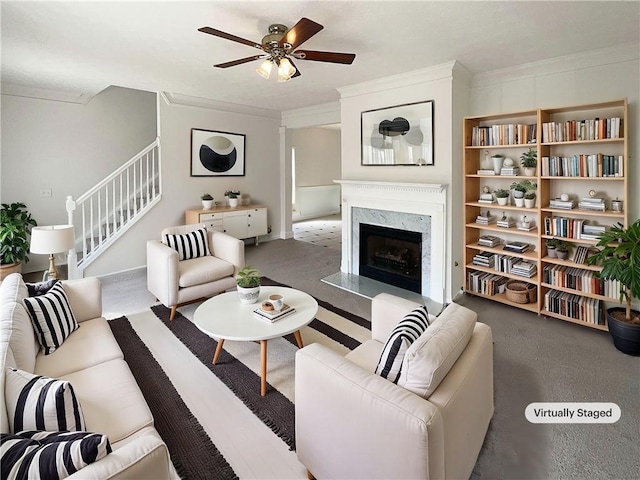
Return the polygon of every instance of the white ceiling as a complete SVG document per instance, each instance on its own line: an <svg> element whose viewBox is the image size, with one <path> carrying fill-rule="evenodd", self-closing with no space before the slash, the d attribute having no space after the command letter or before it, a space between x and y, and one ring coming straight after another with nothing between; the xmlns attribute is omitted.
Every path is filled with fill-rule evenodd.
<svg viewBox="0 0 640 480"><path fill-rule="evenodd" d="M154 91L163 91L280 111L339 100L336 88L457 60L474 74L560 56L630 43L640 45L640 1L501 1L497 2L421 1L309 1L107 2L15 2L1 1L2 91L55 91L73 95L92 95L111 85ZM301 46L306 49L355 53L357 58L351 66L297 60L302 75L286 83L263 79L254 72L260 61L225 69L213 68L214 64L258 54L256 49L196 31L206 25L259 43L271 23L283 23L291 27L304 15L326 27Z"/></svg>

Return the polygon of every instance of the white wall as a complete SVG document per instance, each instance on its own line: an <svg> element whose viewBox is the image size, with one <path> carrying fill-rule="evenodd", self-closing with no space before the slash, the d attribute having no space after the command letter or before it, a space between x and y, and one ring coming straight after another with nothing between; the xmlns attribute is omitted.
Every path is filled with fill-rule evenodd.
<svg viewBox="0 0 640 480"><path fill-rule="evenodd" d="M627 97L628 102L629 166L629 197L625 206L628 210L630 223L640 217L640 140L638 135L640 128L640 46L636 44L564 57L474 76L471 86L469 116L518 111L541 108L570 106L615 100Z"/></svg>
<svg viewBox="0 0 640 480"><path fill-rule="evenodd" d="M6 95L2 95L1 125L2 129L1 162L1 199L2 203L23 202L40 225L67 224L65 201L67 195L79 196L156 139L156 96L152 93L110 86L92 99L86 105ZM48 266L46 255L30 255L31 260L24 268L24 272L42 270ZM52 197L39 196L42 189L51 189Z"/></svg>
<svg viewBox="0 0 640 480"><path fill-rule="evenodd" d="M268 206L268 224L273 227L273 232L280 232L280 190L279 145L278 141L280 120L276 119L197 107L168 104L161 98L160 105L163 193L161 202L102 256L89 266L84 275L99 275L146 266L146 241L160 237L160 231L167 226L184 224L184 210L201 206L200 196L204 193L210 193L216 201L223 200L225 190L238 190L251 195L252 202ZM190 177L191 128L223 131L246 135L245 152L245 177Z"/></svg>
<svg viewBox="0 0 640 480"><path fill-rule="evenodd" d="M296 187L334 184L334 180L341 178L341 134L340 129L324 128L303 128L291 130L292 136L292 144L296 152Z"/></svg>

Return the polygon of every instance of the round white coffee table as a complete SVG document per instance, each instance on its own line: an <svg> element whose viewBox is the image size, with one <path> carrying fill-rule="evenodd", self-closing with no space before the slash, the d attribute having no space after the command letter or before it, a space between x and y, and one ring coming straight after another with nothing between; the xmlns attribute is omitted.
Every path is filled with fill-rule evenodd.
<svg viewBox="0 0 640 480"><path fill-rule="evenodd" d="M218 341L212 363L216 364L220 354L225 340L261 342L261 395L266 396L267 340L284 336L293 332L299 348L303 347L300 329L310 323L314 318L318 309L317 301L308 294L292 288L269 286L261 286L259 301L253 304L244 304L240 302L237 291L222 293L207 300L195 310L194 323L202 332ZM283 295L285 303L293 307L295 311L273 322L258 318L253 313L270 294L278 293Z"/></svg>

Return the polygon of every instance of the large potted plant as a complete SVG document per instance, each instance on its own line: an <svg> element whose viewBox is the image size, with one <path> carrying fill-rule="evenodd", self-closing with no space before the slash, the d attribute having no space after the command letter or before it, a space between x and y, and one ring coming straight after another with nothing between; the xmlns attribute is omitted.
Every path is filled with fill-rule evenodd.
<svg viewBox="0 0 640 480"><path fill-rule="evenodd" d="M615 347L624 353L636 356L640 355L640 312L631 308L632 298L640 299L640 218L627 228L620 224L615 225L599 236L597 246L601 248L598 252L590 255L587 260L588 265L601 265L602 269L598 274L601 279L618 281L620 285L620 302L625 304L625 308L615 307L607 309L608 328L613 340Z"/></svg>
<svg viewBox="0 0 640 480"><path fill-rule="evenodd" d="M0 216L0 279L4 279L9 273L21 272L22 261L29 262L29 237L32 227L38 225L26 208L26 205L19 202L8 204L2 204Z"/></svg>
<svg viewBox="0 0 640 480"><path fill-rule="evenodd" d="M238 273L236 279L238 293L241 303L250 304L257 302L259 297L261 280L261 272L253 267L245 266Z"/></svg>

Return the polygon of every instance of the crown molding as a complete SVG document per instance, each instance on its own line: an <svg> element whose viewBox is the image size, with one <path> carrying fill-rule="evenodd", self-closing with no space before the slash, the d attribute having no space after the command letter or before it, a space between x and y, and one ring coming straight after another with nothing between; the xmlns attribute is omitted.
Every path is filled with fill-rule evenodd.
<svg viewBox="0 0 640 480"><path fill-rule="evenodd" d="M341 111L340 102L331 102L328 103L284 111L282 113L282 126L289 128L301 128L341 123Z"/></svg>
<svg viewBox="0 0 640 480"><path fill-rule="evenodd" d="M342 99L384 91L418 84L425 83L451 78L458 69L458 71L467 70L458 61L454 60L449 62L425 68L390 76L357 84L342 87L338 89Z"/></svg>
<svg viewBox="0 0 640 480"><path fill-rule="evenodd" d="M171 92L160 92L160 94L167 104L173 106L183 106L203 108L255 116L281 120L281 113L278 111L243 105L206 98L187 95Z"/></svg>
<svg viewBox="0 0 640 480"><path fill-rule="evenodd" d="M68 103L85 105L93 98L104 89L93 92L72 92L59 90L45 89L19 85L13 84L2 83L1 88L1 94L11 96Z"/></svg>
<svg viewBox="0 0 640 480"><path fill-rule="evenodd" d="M610 64L632 61L640 59L640 46L636 43L627 43L622 45L557 57L492 71L474 74L471 80L471 87L481 87L529 77L542 76Z"/></svg>

